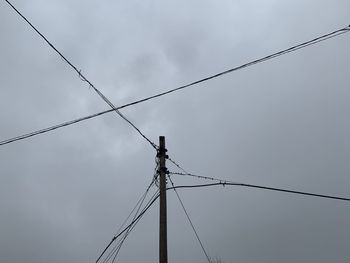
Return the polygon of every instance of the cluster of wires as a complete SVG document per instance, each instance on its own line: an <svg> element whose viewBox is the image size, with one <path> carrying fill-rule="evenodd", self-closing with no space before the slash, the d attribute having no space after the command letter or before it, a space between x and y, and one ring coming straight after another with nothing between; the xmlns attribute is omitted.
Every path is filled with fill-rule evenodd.
<svg viewBox="0 0 350 263"><path fill-rule="evenodd" d="M284 193L296 194L300 195L316 197L330 199L345 201L350 201L350 198L336 196L332 195L328 195L308 192L296 190L280 188L275 187L243 183L230 181L228 180L211 177L200 175L193 174L185 172L186 173L176 172L169 172L170 175L178 175L191 177L199 179L209 180L215 182L203 184L187 185L180 185L167 188L168 189L178 189L183 188L181 189L198 188L216 186L235 186L251 188L273 191Z"/></svg>
<svg viewBox="0 0 350 263"><path fill-rule="evenodd" d="M147 188L144 194L141 196L132 210L119 228L113 238L100 255L96 261L96 263L100 262L105 263L111 262L114 263L118 256L123 244L131 232L133 230L149 208L152 206L159 196L159 189L157 188L155 192L147 198L149 195L150 189L155 185L156 177L153 177L151 184ZM146 198L148 201L146 202Z"/></svg>
<svg viewBox="0 0 350 263"><path fill-rule="evenodd" d="M341 201L350 201L350 198L341 197L337 196L320 194L279 188L266 186L249 184L233 182L228 180L205 176L196 174L188 173L184 168L174 161L169 157L168 160L178 169L183 172L168 172L168 178L172 186L166 188L169 190L173 190L177 197L186 216L204 255L209 263L213 262L210 257L204 246L203 242L200 238L198 232L195 227L191 219L177 190L178 189L187 189L207 187L216 186L232 186L245 187L264 190L274 191L282 193L294 194L312 197L331 199ZM172 175L177 176L184 176L198 179L207 181L211 181L210 183L189 185L175 185L171 177Z"/></svg>

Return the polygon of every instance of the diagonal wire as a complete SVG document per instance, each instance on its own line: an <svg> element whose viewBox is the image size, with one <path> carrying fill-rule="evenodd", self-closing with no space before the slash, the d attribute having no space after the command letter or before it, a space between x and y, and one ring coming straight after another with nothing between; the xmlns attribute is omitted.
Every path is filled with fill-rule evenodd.
<svg viewBox="0 0 350 263"><path fill-rule="evenodd" d="M90 119L115 111L114 109L110 109L108 110L103 111L83 117L82 117L69 121L38 130L14 137L0 141L0 146L11 143L38 135L52 131L57 129L84 121ZM125 104L116 108L116 109L120 110L120 109L128 107L138 103L132 102L131 103Z"/></svg>
<svg viewBox="0 0 350 263"><path fill-rule="evenodd" d="M98 263L103 256L113 243L122 235L127 231L129 230L131 226L132 226L140 220L146 212L154 203L159 197L159 193L157 192L152 196L154 196L147 204L142 210L136 218L127 226L116 235L111 240L104 249L95 262L96 263Z"/></svg>
<svg viewBox="0 0 350 263"><path fill-rule="evenodd" d="M119 228L116 232L116 233L113 238L111 242L103 252L100 257L99 257L97 261L99 260L113 242L113 241L117 239L114 237L118 237L118 234L129 219L139 205L141 206L147 194L154 183L155 181L154 177L151 182L147 188L145 192L139 199L134 207L127 217L123 222ZM131 221L133 222L135 218ZM128 228L130 225L127 227Z"/></svg>
<svg viewBox="0 0 350 263"><path fill-rule="evenodd" d="M178 193L170 176L168 176L169 179L173 187L172 188L175 192L180 203L189 222L194 233L201 247L203 252L209 263L211 263L210 257L209 257L207 252L206 251L200 238L193 224L192 220L191 220L187 211Z"/></svg>
<svg viewBox="0 0 350 263"><path fill-rule="evenodd" d="M141 207L150 189L154 184L155 183L155 179L153 178L151 182L147 188L144 194L140 197L138 201L132 210L117 231L115 235L120 231L129 219L134 212L138 206ZM137 214L140 208L138 208L137 212L134 214ZM135 219L134 217L133 220Z"/></svg>
<svg viewBox="0 0 350 263"><path fill-rule="evenodd" d="M136 227L137 223L141 220L141 217L137 219L134 224L128 226L128 230L124 233L123 237L115 245L112 250L111 250L103 261L103 263L105 263L109 261L114 255L113 262L115 260L125 240L132 230ZM146 208L150 202L155 198L159 191L156 191L152 196L145 206ZM135 219L137 215L137 212L134 218Z"/></svg>
<svg viewBox="0 0 350 263"><path fill-rule="evenodd" d="M182 171L183 171L183 173L187 175L188 174L189 174L184 168L179 165L176 161L172 160L170 156L168 156L168 160L174 165Z"/></svg>
<svg viewBox="0 0 350 263"><path fill-rule="evenodd" d="M350 31L350 25L343 28L321 36L294 46L286 49L258 59L252 61L242 65L232 68L210 76L201 79L179 87L172 89L156 95L150 97L144 100L152 99L161 96L196 85L200 83L205 82L212 79L217 78L222 76L254 65L263 62L283 55L288 53L293 52L298 50L335 37L341 35Z"/></svg>
<svg viewBox="0 0 350 263"><path fill-rule="evenodd" d="M102 263L107 263L113 256L116 251L120 245L121 244L121 240L120 239L112 250L111 250L103 261Z"/></svg>
<svg viewBox="0 0 350 263"><path fill-rule="evenodd" d="M117 235L121 230L134 212L137 208L137 212L136 212L134 217L132 220L133 222L136 217L139 210L146 197L148 192L155 182L155 181L154 177L144 193L142 195L139 199L134 207L127 217L123 222L119 228L114 236L118 236ZM107 256L103 263L107 262L111 256L112 251ZM127 226L130 227L131 227L131 225ZM119 241L118 245L120 243Z"/></svg>
<svg viewBox="0 0 350 263"><path fill-rule="evenodd" d="M8 4L18 15L24 19L27 23L52 49L67 63L78 75L81 80L88 83L91 88L111 107L113 111L114 111L123 119L137 131L145 140L149 142L152 147L157 150L157 145L150 140L146 135L142 133L140 129L120 112L116 106L98 89L95 86L92 82L85 77L77 67L58 50L40 31L8 0L5 0Z"/></svg>
<svg viewBox="0 0 350 263"><path fill-rule="evenodd" d="M137 203L119 228L114 236L116 236L120 231L129 219L136 209L137 209L133 218L131 221L134 221L137 216L140 209L150 189L153 185L155 181L155 179L153 178L151 183L150 184L147 188L145 192L140 198ZM123 237L123 240L118 242L119 243L115 246L121 246L130 231L130 228L135 226L138 221L136 223L131 226L129 226L129 228L125 233ZM108 255L103 262L104 263L108 261L113 254L114 252L114 248ZM153 195L152 199L154 197Z"/></svg>
<svg viewBox="0 0 350 263"><path fill-rule="evenodd" d="M34 136L77 123L81 121L97 117L98 116L127 107L148 101L149 100L169 94L179 90L184 89L189 87L211 79L216 78L229 73L254 65L297 50L326 40L340 35L346 33L350 31L350 26L340 29L308 41L283 50L261 58L230 69L205 78L195 81L177 88L173 89L129 103L119 107L113 107L109 110L102 111L98 113L60 124L56 125L40 130L29 133L11 138L6 140L0 141L0 146L6 144ZM38 31L36 29L9 1L5 0L19 15L29 23L38 34L42 36L47 43L51 46L51 43ZM79 70L72 64L67 60L63 58L79 75L85 81ZM155 144L149 141L154 148ZM61 53L53 47L57 51L61 56ZM129 123L131 125L135 128L133 124ZM124 119L126 117L120 116ZM141 132L138 130L139 134Z"/></svg>
<svg viewBox="0 0 350 263"><path fill-rule="evenodd" d="M120 251L123 244L130 233L135 227L139 221L140 219L137 221L131 226L130 227L128 231L126 231L120 243L115 251L115 253L114 257L112 261L112 263L114 263ZM144 206L146 207L153 198L157 195L159 191L157 190L150 199L148 203ZM133 219L134 221L136 217L137 217L138 213L141 208L141 204L140 206Z"/></svg>

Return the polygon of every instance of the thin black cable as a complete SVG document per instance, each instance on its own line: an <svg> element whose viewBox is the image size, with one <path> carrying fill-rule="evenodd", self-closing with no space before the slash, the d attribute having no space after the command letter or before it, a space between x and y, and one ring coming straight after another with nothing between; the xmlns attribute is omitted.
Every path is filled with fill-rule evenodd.
<svg viewBox="0 0 350 263"><path fill-rule="evenodd" d="M148 187L147 188L144 194L140 197L138 201L132 210L127 217L123 222L121 226L119 227L114 236L116 236L120 231L129 219L134 212L138 206L141 207L143 202L146 197L148 192L155 182L155 180L153 177L152 180ZM134 218L133 217L132 222L135 218L138 212L136 212ZM106 262L106 258L103 262L104 263ZM107 258L109 256L108 254ZM139 209L138 210L139 212Z"/></svg>
<svg viewBox="0 0 350 263"><path fill-rule="evenodd" d="M95 262L96 263L100 262L99 261L105 253L117 238L121 236L124 232L128 230L130 227L131 226L142 217L145 213L154 203L159 197L159 192L149 203L135 219L117 235L112 238L112 239L105 248Z"/></svg>
<svg viewBox="0 0 350 263"><path fill-rule="evenodd" d="M141 218L139 218L132 226L130 225L129 229L126 231L122 239L117 243L104 260L103 263L105 263L109 261L113 255L115 255L112 262L114 262L125 240L129 234L134 228L138 222ZM156 183L157 179L156 174L157 176L157 170L159 166L159 163L157 158L155 158L155 162L156 166L155 166L153 178L151 183L147 189L144 195L143 200L145 199L147 193L151 187L152 185ZM159 190L157 190L150 199L148 203L144 206L146 207L153 199L159 192ZM117 234L128 219L135 209L136 205L128 217L124 222L122 226L118 229ZM141 206L142 206L142 202L139 207L137 212L136 212L132 221L135 219ZM138 205L141 200L141 198L137 204Z"/></svg>
<svg viewBox="0 0 350 263"><path fill-rule="evenodd" d="M117 249L121 242L121 241L120 239L118 243L117 241L117 243L114 247L109 253L105 259L104 259L102 263L107 263L112 257Z"/></svg>
<svg viewBox="0 0 350 263"><path fill-rule="evenodd" d="M350 29L350 25L346 27L332 32L316 38L312 40L296 45L292 47L275 53L264 57L230 69L221 72L201 79L179 87L164 92L147 98L142 101L144 101L165 95L179 90L184 89L209 80L240 70L244 68L249 67L254 65L274 58L283 55L300 49L326 40L348 32Z"/></svg>
<svg viewBox="0 0 350 263"><path fill-rule="evenodd" d="M83 121L94 118L98 116L106 114L114 111L114 109L110 109L108 110L103 111L93 114L79 118L59 124L51 126L47 128L42 129L28 133L14 137L0 141L0 146L11 143L17 141L25 139L48 132L67 126ZM135 104L133 103L130 103L117 107L117 109L121 109Z"/></svg>
<svg viewBox="0 0 350 263"><path fill-rule="evenodd" d="M185 185L175 186L175 189L186 188L196 188L213 186L217 186L219 185L224 186L228 185L229 186L240 186L245 187L256 188L266 190L276 191L295 194L310 196L323 198L339 200L346 201L350 201L350 198L346 198L342 197L328 195L318 194L293 190L278 188L264 186L240 183L223 182L219 182L217 183L204 184L196 185ZM173 189L173 187L170 187L166 190Z"/></svg>
<svg viewBox="0 0 350 263"><path fill-rule="evenodd" d="M194 174L189 173L169 172L169 175L178 175L194 177L200 179L202 179L214 181L218 182L219 185L232 185L250 187L259 188L268 190L272 190L286 192L298 194L304 194L312 196L328 198L336 199L345 201L349 201L350 199L348 198L339 197L326 195L316 194L298 191L283 189L276 188L263 186L254 185L241 183L230 181L223 179L205 176Z"/></svg>
<svg viewBox="0 0 350 263"><path fill-rule="evenodd" d="M113 263L116 258L116 257L120 250L123 243L132 230L136 227L137 223L141 220L141 217L137 219L134 224L128 226L128 229L124 234L123 238L117 242L112 250L111 250L103 261L103 263L105 263L109 261L113 256L114 254ZM145 206L146 208L148 205L159 192L160 191L156 191L152 196Z"/></svg>
<svg viewBox="0 0 350 263"><path fill-rule="evenodd" d="M170 176L168 176L169 179L173 187L172 189L173 189L176 194L179 201L189 222L194 233L201 247L204 254L208 261L208 263L211 263L210 257L209 257L207 252L206 251L200 238L193 224L192 220L191 220L187 211L178 193L172 180Z"/></svg>
<svg viewBox="0 0 350 263"><path fill-rule="evenodd" d="M11 143L21 140L25 139L38 135L48 132L67 126L86 120L99 116L108 112L114 111L112 110L107 110L109 111L105 111L94 114L84 117L69 121L42 129L28 133L14 137L0 141L0 146Z"/></svg>
<svg viewBox="0 0 350 263"><path fill-rule="evenodd" d="M112 256L115 252L115 255L112 262L114 262L125 240L132 230L136 227L137 223L142 219L140 218L138 218L135 222L128 230L125 234L123 238L118 245L115 246L114 251L112 254ZM146 208L151 201L152 201L155 196L159 194L159 190L157 190L152 196L148 202L145 206Z"/></svg>
<svg viewBox="0 0 350 263"><path fill-rule="evenodd" d="M194 177L196 178L209 180L213 181L222 182L231 182L229 181L224 179L220 179L206 176L198 175L189 173L184 170L182 170L186 172L185 173L173 172L169 172L169 174L178 175ZM231 183L233 183L232 181Z"/></svg>
<svg viewBox="0 0 350 263"><path fill-rule="evenodd" d="M56 125L40 130L1 141L0 142L0 146L6 144L31 137L57 129L63 127L77 123L81 121L93 118L117 110L127 107L142 103L155 98L163 96L168 94L197 84L241 69L257 64L284 54L289 53L307 46L315 44L320 42L337 36L341 34L349 32L350 26L341 29L303 43L295 46L272 54L264 57L260 59L255 60L242 65L222 72L202 79L177 88L173 89L151 96L142 99L108 110L102 111L98 113L60 124ZM7 0L4 0L7 2L16 10ZM79 70L79 74L81 74Z"/></svg>
<svg viewBox="0 0 350 263"><path fill-rule="evenodd" d="M150 184L147 188L145 192L140 198L132 210L119 228L114 236L116 236L126 223L137 208L137 210L132 220L132 221L135 219L150 189L153 185L155 181L153 177L151 184L150 182ZM107 256L103 262L103 263L107 262L112 255L113 249ZM124 233L128 233L128 230L127 232ZM124 239L127 237L123 236L125 237ZM121 242L123 242L122 240Z"/></svg>
<svg viewBox="0 0 350 263"><path fill-rule="evenodd" d="M183 174L189 175L187 174L191 174L189 173L182 167L176 162L174 160L173 161L169 155L167 159L174 165L182 171L185 173ZM174 172L173 174L175 174Z"/></svg>
<svg viewBox="0 0 350 263"><path fill-rule="evenodd" d="M139 222L138 221L144 214L153 204L157 199L158 199L159 195L158 193L157 195L149 204L137 217L137 218L133 221L126 227L117 235L113 237L113 238L103 251L96 261L96 263L97 263L108 249L117 238L119 237L132 226L135 222Z"/></svg>
<svg viewBox="0 0 350 263"><path fill-rule="evenodd" d="M113 257L112 263L114 263L120 251L122 246L132 230L134 229L141 218L133 224L125 233L118 247L115 252L114 259ZM142 204L141 204L138 209L133 218L133 221L136 218L141 208ZM158 191L156 191L152 197L151 196L149 203L158 193ZM145 207L147 207L148 203L147 203Z"/></svg>
<svg viewBox="0 0 350 263"><path fill-rule="evenodd" d="M126 223L130 217L134 212L138 206L140 207L144 201L146 197L148 192L155 182L154 178L153 178L150 184L147 188L143 195L141 196L136 204L132 210L129 214L127 218L124 220L122 224L117 231L115 235L119 233L119 232L123 227ZM135 214L137 214L139 210L139 207L137 211ZM133 220L135 219L134 217Z"/></svg>
<svg viewBox="0 0 350 263"><path fill-rule="evenodd" d="M132 126L144 139L150 143L153 148L157 150L157 147L155 143L154 143L140 131L140 129L135 126L132 122L121 113L118 109L100 90L96 88L94 84L85 77L81 72L81 70L78 70L76 66L74 66L72 62L65 57L44 35L18 10L14 5L7 0L5 0L17 14L25 20L29 25L47 44L66 62L78 75L81 80L88 83L91 88L111 107L113 111L115 111L118 115Z"/></svg>

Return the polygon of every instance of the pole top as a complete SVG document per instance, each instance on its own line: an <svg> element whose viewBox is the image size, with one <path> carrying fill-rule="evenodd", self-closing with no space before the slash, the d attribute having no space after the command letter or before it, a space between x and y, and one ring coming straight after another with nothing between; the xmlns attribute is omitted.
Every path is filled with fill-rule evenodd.
<svg viewBox="0 0 350 263"><path fill-rule="evenodd" d="M165 136L159 136L159 147L161 148L165 148Z"/></svg>

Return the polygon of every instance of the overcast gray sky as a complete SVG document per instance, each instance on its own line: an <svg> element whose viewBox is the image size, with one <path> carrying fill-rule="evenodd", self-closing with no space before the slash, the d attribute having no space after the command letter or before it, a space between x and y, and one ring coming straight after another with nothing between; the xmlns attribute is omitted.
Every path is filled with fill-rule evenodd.
<svg viewBox="0 0 350 263"><path fill-rule="evenodd" d="M172 158L190 172L240 182L350 197L350 142L349 99L350 33L164 97L122 110L156 144L160 135L166 136L167 147ZM346 0L248 1L149 1L13 0L14 4L117 106L188 83L349 25L350 2ZM110 114L35 137L0 147L0 259L1 263L24 262L93 262L115 233L153 177L155 151L130 126L115 114ZM218 257L224 262L286 262L346 263L350 257L350 204L345 202L235 187L178 190L210 257ZM0 102L1 140L107 109L107 105L2 0L0 6ZM173 192L169 192L168 212L169 262L207 262ZM158 203L144 217L129 236L118 258L118 262L158 262ZM203 182L198 179L187 179L173 175L174 184L193 184ZM168 164L169 170L177 171L175 167Z"/></svg>

